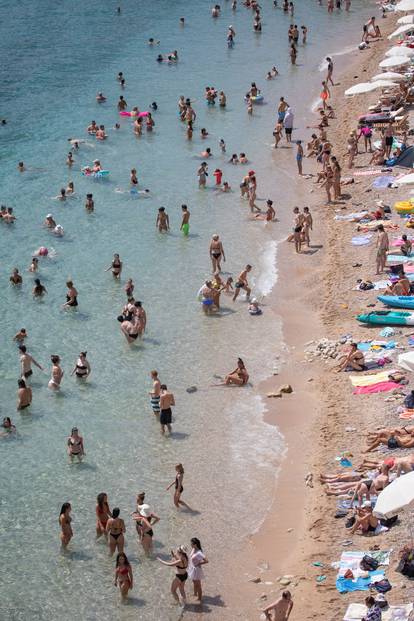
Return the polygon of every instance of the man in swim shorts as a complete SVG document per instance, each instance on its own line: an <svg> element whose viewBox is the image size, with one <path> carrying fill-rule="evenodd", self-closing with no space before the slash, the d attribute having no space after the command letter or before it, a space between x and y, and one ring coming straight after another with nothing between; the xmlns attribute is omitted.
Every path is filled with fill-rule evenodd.
<svg viewBox="0 0 414 621"><path fill-rule="evenodd" d="M158 371L152 370L150 375L152 379L153 383L152 389L149 394L150 396L150 401L151 405L154 415L159 415L160 411L160 394L161 386L160 381L158 377Z"/></svg>
<svg viewBox="0 0 414 621"><path fill-rule="evenodd" d="M172 420L172 412L171 407L175 406L175 402L174 395L167 389L167 385L163 384L160 387L160 417L161 433L165 435L165 428L166 426L170 434L172 430L171 426Z"/></svg>
<svg viewBox="0 0 414 621"><path fill-rule="evenodd" d="M43 367L28 353L25 345L19 345L19 349L21 353L20 360L21 378L28 379L33 373L31 366L32 362L36 366L41 370L43 370Z"/></svg>
<svg viewBox="0 0 414 621"><path fill-rule="evenodd" d="M286 111L289 107L288 103L284 100L284 97L280 97L280 101L278 107L278 120L282 122L283 122L285 115Z"/></svg>
<svg viewBox="0 0 414 621"><path fill-rule="evenodd" d="M246 298L249 298L251 291L248 285L247 276L250 271L251 271L252 267L251 265L247 264L245 268L239 275L235 283L235 290L233 298L233 303L237 298L242 288L246 291Z"/></svg>
<svg viewBox="0 0 414 621"><path fill-rule="evenodd" d="M189 232L189 225L190 213L188 210L187 205L184 204L181 206L182 210L182 221L180 229L183 232L184 236L188 236Z"/></svg>

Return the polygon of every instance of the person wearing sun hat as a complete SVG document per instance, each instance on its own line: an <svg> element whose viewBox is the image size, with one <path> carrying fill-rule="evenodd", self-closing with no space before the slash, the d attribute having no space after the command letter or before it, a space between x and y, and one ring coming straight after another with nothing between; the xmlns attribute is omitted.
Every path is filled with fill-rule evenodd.
<svg viewBox="0 0 414 621"><path fill-rule="evenodd" d="M45 226L48 228L54 229L56 227L56 223L51 213L47 214L44 222L44 226Z"/></svg>

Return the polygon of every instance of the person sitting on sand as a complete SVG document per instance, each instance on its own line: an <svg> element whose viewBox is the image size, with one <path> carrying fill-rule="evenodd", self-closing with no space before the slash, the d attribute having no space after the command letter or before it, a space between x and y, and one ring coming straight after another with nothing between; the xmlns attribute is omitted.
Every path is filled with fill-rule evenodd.
<svg viewBox="0 0 414 621"><path fill-rule="evenodd" d="M403 242L400 247L400 250L404 256L410 256L412 252L412 243L410 239L408 239L406 234L402 234L402 240Z"/></svg>
<svg viewBox="0 0 414 621"><path fill-rule="evenodd" d="M373 514L373 509L370 501L366 501L361 508L356 508L356 517L354 525L349 529L349 533L353 534L360 530L363 534L375 532L377 527L379 524L379 520Z"/></svg>
<svg viewBox="0 0 414 621"><path fill-rule="evenodd" d="M369 162L369 165L384 165L385 161L385 150L382 146L381 148L374 152Z"/></svg>
<svg viewBox="0 0 414 621"><path fill-rule="evenodd" d="M365 361L364 354L359 350L356 343L352 343L348 354L341 357L339 361L339 367L337 368L337 372L340 372L344 370L351 369L357 371L362 371L366 369L365 365Z"/></svg>
<svg viewBox="0 0 414 621"><path fill-rule="evenodd" d="M410 282L405 275L401 276L394 282L384 291L384 295L399 296L407 296L411 295L411 287Z"/></svg>
<svg viewBox="0 0 414 621"><path fill-rule="evenodd" d="M316 134L312 134L311 139L307 144L307 152L306 157L311 157L315 156L319 154L321 142L320 141Z"/></svg>
<svg viewBox="0 0 414 621"><path fill-rule="evenodd" d="M236 369L232 371L232 372L225 376L224 385L233 385L242 386L248 383L249 376L243 361L241 358L238 358L237 365Z"/></svg>
<svg viewBox="0 0 414 621"><path fill-rule="evenodd" d="M368 478L364 479L357 484L352 498L351 505L352 506L356 498L358 498L358 503L361 507L364 496L368 501L372 492L375 496L386 487L390 483L389 476L390 466L386 464L382 464L379 470L375 474L374 478Z"/></svg>

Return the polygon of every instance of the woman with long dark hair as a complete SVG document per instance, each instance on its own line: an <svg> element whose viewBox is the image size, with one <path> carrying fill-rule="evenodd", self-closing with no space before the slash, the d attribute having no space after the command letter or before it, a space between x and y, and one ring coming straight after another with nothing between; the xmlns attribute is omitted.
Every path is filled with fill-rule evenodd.
<svg viewBox="0 0 414 621"><path fill-rule="evenodd" d="M191 539L191 550L189 558L188 574L192 581L193 581L194 595L198 600L200 604L202 600L202 589L201 582L204 577L204 573L202 569L202 565L208 563L208 560L205 556L202 549L201 544L199 539L195 537Z"/></svg>
<svg viewBox="0 0 414 621"><path fill-rule="evenodd" d="M105 539L107 539L107 535L106 528L108 520L112 515L109 507L107 493L101 493L97 495L96 516L97 520L96 525L96 537L98 538L104 535Z"/></svg>
<svg viewBox="0 0 414 621"><path fill-rule="evenodd" d="M117 555L116 563L115 576L115 580L114 582L115 586L119 586L122 598L126 599L128 595L128 591L133 588L133 578L132 569L127 557L125 553L123 551Z"/></svg>
<svg viewBox="0 0 414 621"><path fill-rule="evenodd" d="M189 564L188 556L184 547L180 546L175 552L171 549L171 561L165 561L158 557L158 560L163 564L175 568L176 573L171 585L171 592L175 600L180 604L180 598L176 591L178 590L181 596L181 604L186 605L185 583L188 577L187 569Z"/></svg>
<svg viewBox="0 0 414 621"><path fill-rule="evenodd" d="M73 530L72 532L71 522L72 518L70 516L71 509L71 505L68 501L62 504L59 517L59 522L61 529L61 537L62 546L65 550L70 541L73 536Z"/></svg>

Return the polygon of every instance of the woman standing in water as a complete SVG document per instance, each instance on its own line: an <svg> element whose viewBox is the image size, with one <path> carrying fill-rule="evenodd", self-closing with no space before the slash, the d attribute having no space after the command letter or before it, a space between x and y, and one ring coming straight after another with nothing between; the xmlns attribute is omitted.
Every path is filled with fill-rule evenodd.
<svg viewBox="0 0 414 621"><path fill-rule="evenodd" d="M180 499L181 495L184 490L183 485L184 469L181 463L180 463L175 466L176 476L174 480L166 489L166 491L170 491L171 487L175 486L174 497L174 505L178 508L180 508L180 505L184 506L188 509L191 509L185 502Z"/></svg>
<svg viewBox="0 0 414 621"><path fill-rule="evenodd" d="M112 271L113 277L119 279L121 275L123 265L121 260L119 254L115 253L114 256L113 260L111 264L105 271L113 270Z"/></svg>
<svg viewBox="0 0 414 621"><path fill-rule="evenodd" d="M124 543L125 524L123 519L119 518L120 512L120 508L114 508L112 513L112 517L107 520L106 528L106 532L109 533L109 540L110 555L111 557L114 553L117 548L119 554L123 553Z"/></svg>
<svg viewBox="0 0 414 621"><path fill-rule="evenodd" d="M165 561L158 557L157 560L166 566L175 567L176 573L171 585L171 592L175 600L180 604L180 599L177 590L178 590L181 596L181 603L183 606L186 604L185 583L188 577L187 569L189 565L188 556L184 547L180 546L175 552L171 550L172 561Z"/></svg>
<svg viewBox="0 0 414 621"><path fill-rule="evenodd" d="M82 458L85 454L84 451L83 438L79 435L78 430L75 426L71 431L71 434L67 441L68 449L68 454L72 464L75 457L77 457L79 464L82 460Z"/></svg>
<svg viewBox="0 0 414 621"><path fill-rule="evenodd" d="M128 591L133 588L133 578L132 569L127 557L125 553L121 552L117 555L116 563L115 576L114 586L119 586L122 598L126 599L128 595Z"/></svg>
<svg viewBox="0 0 414 621"><path fill-rule="evenodd" d="M60 386L62 378L63 378L64 372L60 366L60 357L57 355L52 355L51 358L52 365L51 378L49 381L48 386L51 389L56 391L60 390Z"/></svg>
<svg viewBox="0 0 414 621"><path fill-rule="evenodd" d="M97 497L96 515L97 519L96 526L96 535L97 539L103 535L107 540L107 532L106 530L108 519L112 517L108 502L108 498L106 493L100 493Z"/></svg>
<svg viewBox="0 0 414 621"><path fill-rule="evenodd" d="M88 361L86 357L87 353L86 351L84 352L80 352L79 356L77 360L76 364L71 373L71 376L76 373L76 377L80 379L85 379L90 376L91 369Z"/></svg>
<svg viewBox="0 0 414 621"><path fill-rule="evenodd" d="M77 307L78 305L77 299L78 293L75 287L74 286L72 281L67 281L66 284L68 291L66 295L66 303L62 306L65 307Z"/></svg>
<svg viewBox="0 0 414 621"><path fill-rule="evenodd" d="M138 511L134 516L135 520L140 523L140 540L145 553L148 557L151 552L153 545L153 535L154 537L153 526L161 519L151 511L151 507L147 504L137 506Z"/></svg>
<svg viewBox="0 0 414 621"><path fill-rule="evenodd" d="M202 600L202 589L201 582L204 577L204 573L202 569L202 565L208 563L208 560L203 553L200 541L198 538L191 538L191 544L192 548L189 557L188 575L193 582L194 594L200 604Z"/></svg>
<svg viewBox="0 0 414 621"><path fill-rule="evenodd" d="M71 508L71 504L68 502L66 502L62 505L59 517L59 522L61 529L61 537L62 546L65 550L70 541L73 536L73 530L72 532L71 522L72 518L70 516Z"/></svg>

